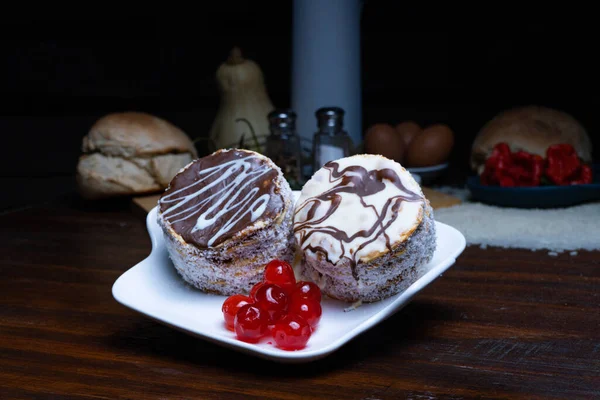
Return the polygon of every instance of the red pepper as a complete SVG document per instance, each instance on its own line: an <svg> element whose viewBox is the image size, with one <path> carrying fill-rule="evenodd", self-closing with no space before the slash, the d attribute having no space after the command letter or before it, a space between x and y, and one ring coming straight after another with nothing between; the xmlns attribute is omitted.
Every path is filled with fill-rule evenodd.
<svg viewBox="0 0 600 400"><path fill-rule="evenodd" d="M506 175L504 175L499 178L499 182L498 182L501 187L512 187L517 186L515 180L512 176Z"/></svg>
<svg viewBox="0 0 600 400"><path fill-rule="evenodd" d="M558 185L587 184L593 181L591 166L582 163L575 150L570 144L558 144L548 147L545 159L540 156L523 151L519 151L512 153L507 143L498 143L493 149L492 153L486 161L483 173L480 178L482 185L498 185L502 187L527 186L537 186L547 183Z"/></svg>
<svg viewBox="0 0 600 400"><path fill-rule="evenodd" d="M589 165L585 164L582 164L578 172L576 178L571 181L570 182L571 185L582 184L587 184L592 183L593 178L592 169Z"/></svg>
<svg viewBox="0 0 600 400"><path fill-rule="evenodd" d="M486 161L483 173L481 175L480 180L483 185L490 185L511 186L515 186L514 178L508 173L509 169L512 164L510 149L506 143L498 143L493 149L492 153Z"/></svg>
<svg viewBox="0 0 600 400"><path fill-rule="evenodd" d="M487 185L498 185L502 187L527 186L538 186L542 179L544 167L544 162L542 157L522 151L511 153L509 146L505 143L499 143L494 148L491 155L486 161L485 167L481 177L482 184Z"/></svg>
<svg viewBox="0 0 600 400"><path fill-rule="evenodd" d="M577 174L581 167L581 162L574 148L569 144L558 144L550 146L547 150L546 155L547 160L545 173L552 183L559 185L569 185L577 176Z"/></svg>
<svg viewBox="0 0 600 400"><path fill-rule="evenodd" d="M544 171L545 161L541 156L537 155L535 155L533 161L533 169L535 185L541 185L544 177Z"/></svg>
<svg viewBox="0 0 600 400"><path fill-rule="evenodd" d="M541 156L525 152L526 151L519 151L512 154L512 161L513 165L510 169L510 172L517 182L516 186L539 186L543 175L544 161Z"/></svg>
<svg viewBox="0 0 600 400"><path fill-rule="evenodd" d="M511 154L510 146L506 143L502 142L495 145L492 152L492 156L499 156L497 155L506 156L510 156Z"/></svg>

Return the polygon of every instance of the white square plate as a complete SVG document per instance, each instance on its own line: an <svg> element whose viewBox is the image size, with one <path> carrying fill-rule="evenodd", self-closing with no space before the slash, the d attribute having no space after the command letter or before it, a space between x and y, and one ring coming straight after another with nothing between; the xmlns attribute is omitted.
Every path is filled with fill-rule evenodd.
<svg viewBox="0 0 600 400"><path fill-rule="evenodd" d="M146 316L171 327L215 343L264 358L282 362L306 362L327 356L360 334L386 319L402 308L421 290L437 278L453 264L457 256L461 254L466 245L465 237L453 227L436 221L437 235L437 247L432 260L426 267L428 272L402 293L377 303L364 304L351 311L344 311L351 305L324 297L322 301L322 315L320 323L304 349L296 351L284 351L276 347L272 338L268 338L257 344L250 344L237 340L234 333L225 328L221 311L222 304L226 297L202 292L189 286L179 277L168 256L162 232L156 220L158 208L154 207L147 216L147 227L152 241L152 251L148 257L121 275L113 285L112 292L115 299L122 304Z"/></svg>

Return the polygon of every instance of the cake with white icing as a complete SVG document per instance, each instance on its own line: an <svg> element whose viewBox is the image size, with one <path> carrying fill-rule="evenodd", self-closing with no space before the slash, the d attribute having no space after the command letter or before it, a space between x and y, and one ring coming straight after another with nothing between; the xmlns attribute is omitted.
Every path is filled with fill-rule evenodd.
<svg viewBox="0 0 600 400"><path fill-rule="evenodd" d="M265 265L272 259L281 259L292 263L294 255L293 216L293 194L280 169L269 158L252 151L236 149L222 149L200 159L194 160L176 174L158 201L158 222L165 234L167 250L176 270L186 282L203 291L225 295L248 293L253 285L261 280Z"/></svg>
<svg viewBox="0 0 600 400"><path fill-rule="evenodd" d="M316 172L303 188L296 203L294 217L294 231L297 245L301 255L300 271L305 278L316 282L329 297L351 302L375 302L402 292L425 273L425 266L431 259L436 247L436 237L433 210L417 182L399 163L378 155L361 154L329 162Z"/></svg>

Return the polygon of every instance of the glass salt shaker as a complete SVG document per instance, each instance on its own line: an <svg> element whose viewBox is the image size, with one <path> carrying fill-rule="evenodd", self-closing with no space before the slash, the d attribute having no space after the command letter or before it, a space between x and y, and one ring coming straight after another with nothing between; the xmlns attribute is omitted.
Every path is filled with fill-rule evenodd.
<svg viewBox="0 0 600 400"><path fill-rule="evenodd" d="M347 132L343 129L343 120L345 112L342 108L336 107L324 107L318 109L315 114L317 119L318 131L314 134L313 141L313 173L315 172L328 162L351 155L353 144L351 139Z"/></svg>
<svg viewBox="0 0 600 400"><path fill-rule="evenodd" d="M289 109L276 109L268 114L270 133L266 140L266 154L274 163L280 167L292 190L301 190L303 184L302 163L302 151L299 137L296 131L296 113Z"/></svg>

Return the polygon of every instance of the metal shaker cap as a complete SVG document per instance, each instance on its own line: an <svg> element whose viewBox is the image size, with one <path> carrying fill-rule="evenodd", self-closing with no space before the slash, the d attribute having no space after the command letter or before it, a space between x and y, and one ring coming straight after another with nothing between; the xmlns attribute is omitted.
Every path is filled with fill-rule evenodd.
<svg viewBox="0 0 600 400"><path fill-rule="evenodd" d="M343 126L343 120L345 112L342 108L338 107L323 107L318 109L315 113L317 118L318 126L321 130L340 130Z"/></svg>
<svg viewBox="0 0 600 400"><path fill-rule="evenodd" d="M283 130L287 131L291 130L295 130L296 118L296 114L293 110L289 109L276 109L268 114L268 119L272 130L279 131Z"/></svg>

